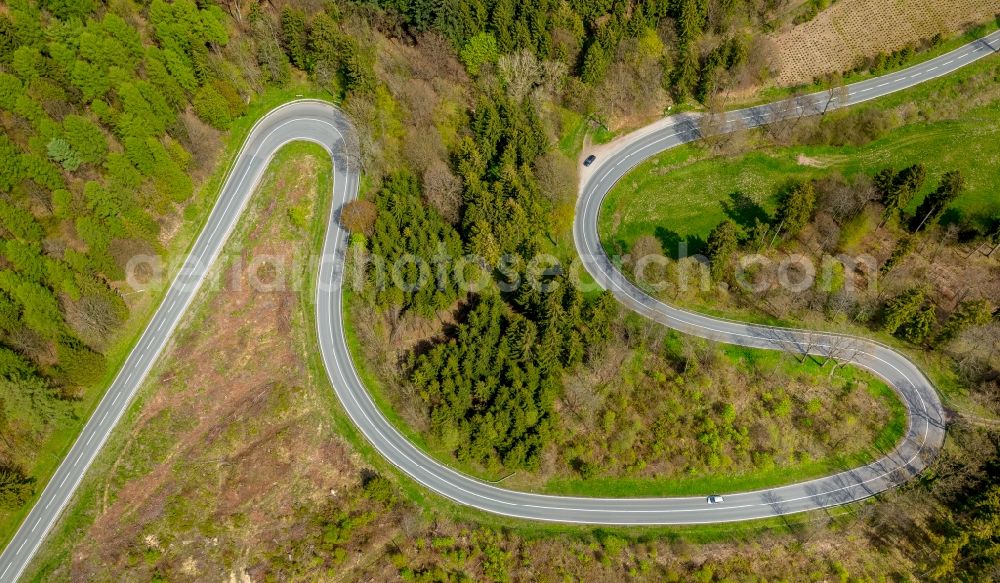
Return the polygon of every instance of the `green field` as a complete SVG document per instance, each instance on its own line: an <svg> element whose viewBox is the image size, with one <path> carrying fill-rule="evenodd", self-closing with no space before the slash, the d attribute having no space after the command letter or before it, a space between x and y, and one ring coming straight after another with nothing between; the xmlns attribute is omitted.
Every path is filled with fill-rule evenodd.
<svg viewBox="0 0 1000 583"><path fill-rule="evenodd" d="M606 247L613 249L620 245L627 250L640 235L651 234L668 244L678 238L694 238L691 250L726 216L723 206L737 191L753 199L768 211L773 211L776 191L788 181L839 174L848 179L860 173L871 174L886 166L900 167L922 161L928 168L928 178L923 191L913 201L914 208L924 194L933 188L944 171L960 169L967 178L967 190L953 206L966 215L993 212L1000 208L995 186L1000 183L1000 100L966 109L962 86L1000 73L1000 61L993 57L957 73L862 106L891 110L902 106L915 107L927 117L941 121L908 123L863 146L797 146L760 148L738 156L718 156L695 144L673 148L640 164L614 187L604 202L598 228Z"/></svg>

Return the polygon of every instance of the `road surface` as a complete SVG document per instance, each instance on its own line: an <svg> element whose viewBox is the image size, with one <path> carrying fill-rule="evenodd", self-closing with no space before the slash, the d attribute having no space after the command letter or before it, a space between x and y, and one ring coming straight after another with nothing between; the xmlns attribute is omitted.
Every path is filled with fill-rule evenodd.
<svg viewBox="0 0 1000 583"><path fill-rule="evenodd" d="M915 365L890 348L865 340L730 322L679 310L652 299L627 281L608 261L597 237L597 218L601 200L618 178L648 156L697 137L698 123L686 116L659 122L654 129L620 142L585 173L573 232L579 251L593 277L633 310L684 333L757 348L790 348L818 353L851 351L857 364L886 379L900 394L908 410L907 434L894 450L872 464L811 481L752 492L727 493L723 504L708 505L704 497L648 498L588 498L545 495L507 490L466 476L429 457L400 434L375 405L354 369L344 333L340 284L348 235L339 225L337 211L357 195L359 175L357 141L351 123L331 104L303 99L274 109L254 126L234 162L216 204L182 268L142 336L74 444L0 558L0 582L16 581L69 501L86 472L167 343L238 220L274 154L287 142L302 140L319 143L334 160L333 199L318 277L316 320L320 350L332 385L348 414L364 436L390 462L425 487L456 502L496 514L531 520L610 525L654 525L732 522L812 510L862 499L901 483L920 472L934 456L944 440L944 413L933 387ZM952 71L1000 49L1000 32L903 71L850 86L849 98L830 105L837 107L877 97ZM800 108L813 112L818 102L799 100L789 104L756 107L727 114L725 129L759 125Z"/></svg>

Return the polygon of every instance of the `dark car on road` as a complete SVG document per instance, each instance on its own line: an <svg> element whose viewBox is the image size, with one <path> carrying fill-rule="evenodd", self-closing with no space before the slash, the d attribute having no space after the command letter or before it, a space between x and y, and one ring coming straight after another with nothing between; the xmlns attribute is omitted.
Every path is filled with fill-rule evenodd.
<svg viewBox="0 0 1000 583"><path fill-rule="evenodd" d="M590 155L584 160L583 165L588 167L593 163L596 158L596 155Z"/></svg>

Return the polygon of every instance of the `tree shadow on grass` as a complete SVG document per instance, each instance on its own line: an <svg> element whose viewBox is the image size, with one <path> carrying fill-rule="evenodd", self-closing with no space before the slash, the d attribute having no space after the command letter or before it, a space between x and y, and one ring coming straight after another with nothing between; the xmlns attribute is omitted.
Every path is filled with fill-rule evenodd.
<svg viewBox="0 0 1000 583"><path fill-rule="evenodd" d="M756 222L767 223L771 221L769 213L756 201L744 192L737 190L728 194L728 200L724 200L720 203L726 216L745 229L749 229L755 226Z"/></svg>
<svg viewBox="0 0 1000 583"><path fill-rule="evenodd" d="M704 253L706 246L706 241L698 235L689 235L683 236L676 232L661 226L656 228L654 233L656 238L659 240L666 255L676 260L682 257L689 257L693 255Z"/></svg>

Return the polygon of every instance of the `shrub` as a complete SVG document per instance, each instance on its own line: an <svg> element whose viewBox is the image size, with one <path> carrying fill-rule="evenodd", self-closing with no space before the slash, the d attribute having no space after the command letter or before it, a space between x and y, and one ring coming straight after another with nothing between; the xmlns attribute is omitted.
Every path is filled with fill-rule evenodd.
<svg viewBox="0 0 1000 583"><path fill-rule="evenodd" d="M213 87L209 85L205 85L198 90L194 97L194 105L195 111L198 117L210 125L218 129L227 129L231 121L229 109L229 105L223 96Z"/></svg>
<svg viewBox="0 0 1000 583"><path fill-rule="evenodd" d="M47 144L47 152L49 157L62 165L64 169L71 172L76 170L83 164L83 158L76 152L72 148L68 141L62 138L54 138Z"/></svg>
<svg viewBox="0 0 1000 583"><path fill-rule="evenodd" d="M26 475L22 468L6 465L0 465L0 508L10 509L19 507L26 503L33 490L34 479Z"/></svg>
<svg viewBox="0 0 1000 583"><path fill-rule="evenodd" d="M80 385L86 385L97 381L104 375L106 363L104 356L99 353L92 351L77 341L60 342L58 346L59 368L66 376L68 380Z"/></svg>

